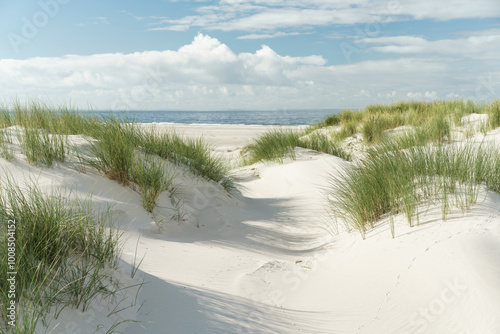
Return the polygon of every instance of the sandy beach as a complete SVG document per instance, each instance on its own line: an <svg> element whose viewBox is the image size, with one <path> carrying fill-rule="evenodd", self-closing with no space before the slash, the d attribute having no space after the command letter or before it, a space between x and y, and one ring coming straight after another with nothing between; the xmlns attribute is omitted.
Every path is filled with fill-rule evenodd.
<svg viewBox="0 0 500 334"><path fill-rule="evenodd" d="M500 334L500 0L385 1L369 0L221 0L99 1L40 0L34 1L2 1L0 68L0 334Z"/></svg>
<svg viewBox="0 0 500 334"><path fill-rule="evenodd" d="M43 190L66 186L74 195L84 197L91 192L95 202L112 204L112 214L121 220L123 247L118 275L132 288L125 289L122 295L124 310L116 313L108 312L106 301L95 300L86 313L68 307L49 324L54 333L92 333L101 323L104 327L127 320L119 326L124 333L319 333L497 333L500 329L500 267L498 263L500 239L500 195L482 189L479 202L466 215L453 211L443 223L439 207L429 207L417 226L409 228L403 217L395 217L396 237L392 238L386 224L369 231L364 241L358 233L331 232L331 222L325 213L323 192L328 176L340 172L351 163L336 157L297 147L295 160L286 159L283 164L257 164L233 169L237 190L229 194L216 185L187 173L179 172L176 182L183 200L182 217L175 221L166 219L159 230L159 218L172 216L166 196L160 196L155 219L141 207L139 194L90 169L83 174L65 164L45 169L23 163L20 156L12 163L1 161L2 167L19 182L34 176ZM259 126L207 126L177 126L186 135L202 135L212 140L219 152L240 148L268 128ZM487 140L500 140L498 129L487 135ZM141 262L134 278L128 273ZM78 143L81 136L70 136L73 142Z"/></svg>

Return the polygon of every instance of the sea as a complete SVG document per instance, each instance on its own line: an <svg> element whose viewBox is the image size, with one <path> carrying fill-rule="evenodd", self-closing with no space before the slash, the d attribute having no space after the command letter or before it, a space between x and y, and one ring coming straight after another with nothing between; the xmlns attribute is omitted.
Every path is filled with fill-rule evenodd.
<svg viewBox="0 0 500 334"><path fill-rule="evenodd" d="M252 111L232 110L224 111L127 111L121 112L99 111L90 111L84 112L100 115L108 115L113 114L129 121L134 121L138 123L150 123L195 124L234 125L310 125L318 122L329 116L339 113L342 109L315 109L313 110L284 110L262 111Z"/></svg>

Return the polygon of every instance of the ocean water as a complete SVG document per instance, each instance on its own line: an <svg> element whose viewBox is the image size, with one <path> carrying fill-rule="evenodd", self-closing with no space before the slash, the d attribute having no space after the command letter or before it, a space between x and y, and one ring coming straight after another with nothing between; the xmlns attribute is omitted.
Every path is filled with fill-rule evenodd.
<svg viewBox="0 0 500 334"><path fill-rule="evenodd" d="M308 125L313 124L331 115L339 113L341 109L330 109L328 110L286 110L264 111L137 111L115 112L113 114L132 120L139 123L169 123L192 124L231 124L235 125L239 124L244 125ZM101 115L108 115L113 112L106 111L91 111L90 113Z"/></svg>

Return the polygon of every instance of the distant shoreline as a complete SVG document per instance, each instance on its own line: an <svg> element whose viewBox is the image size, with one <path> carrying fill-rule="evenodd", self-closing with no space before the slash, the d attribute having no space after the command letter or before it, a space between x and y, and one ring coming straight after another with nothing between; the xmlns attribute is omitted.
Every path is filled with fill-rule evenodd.
<svg viewBox="0 0 500 334"><path fill-rule="evenodd" d="M157 124L207 125L228 125L283 126L312 125L324 119L329 116L339 113L341 109L331 109L327 110L288 110L266 111L136 111L132 110L126 111L105 111L79 110L81 114L108 115L114 115L135 121L136 123Z"/></svg>

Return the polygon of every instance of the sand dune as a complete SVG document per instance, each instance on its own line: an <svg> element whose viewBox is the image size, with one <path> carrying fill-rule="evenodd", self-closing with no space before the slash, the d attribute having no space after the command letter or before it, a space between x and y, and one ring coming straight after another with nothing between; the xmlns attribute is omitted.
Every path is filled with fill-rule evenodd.
<svg viewBox="0 0 500 334"><path fill-rule="evenodd" d="M145 281L136 298L137 288L128 289L123 295L132 307L108 318L104 302L94 301L89 313L82 315L79 310L65 309L59 318L51 321L52 327L59 323L53 333L92 333L100 323L105 326L126 319L139 321L120 326L124 333L383 333L500 333L500 195L482 190L481 201L466 215L453 211L444 223L439 208L430 207L418 226L409 228L402 217L396 217L396 239L392 238L387 226L376 227L363 241L359 234L342 231L337 235L329 234L322 189L329 174L338 172L349 163L339 158L304 149L297 149L297 157L282 164L259 164L234 170L238 190L230 195L218 186L185 173L180 175L177 181L184 203L182 220L164 222L161 232L150 214L142 208L138 193L90 170L83 175L64 163L51 169L28 166L20 157L12 163L1 161L2 166L19 181L35 174L37 182L46 189L65 185L75 196L85 196L92 191L94 201L113 204L113 213L122 219L123 236L122 275L130 285ZM239 126L196 126L195 133L207 131L221 152L241 147L266 127ZM171 205L166 198L160 198L158 217L171 217ZM130 265L143 258L137 276L129 278Z"/></svg>

